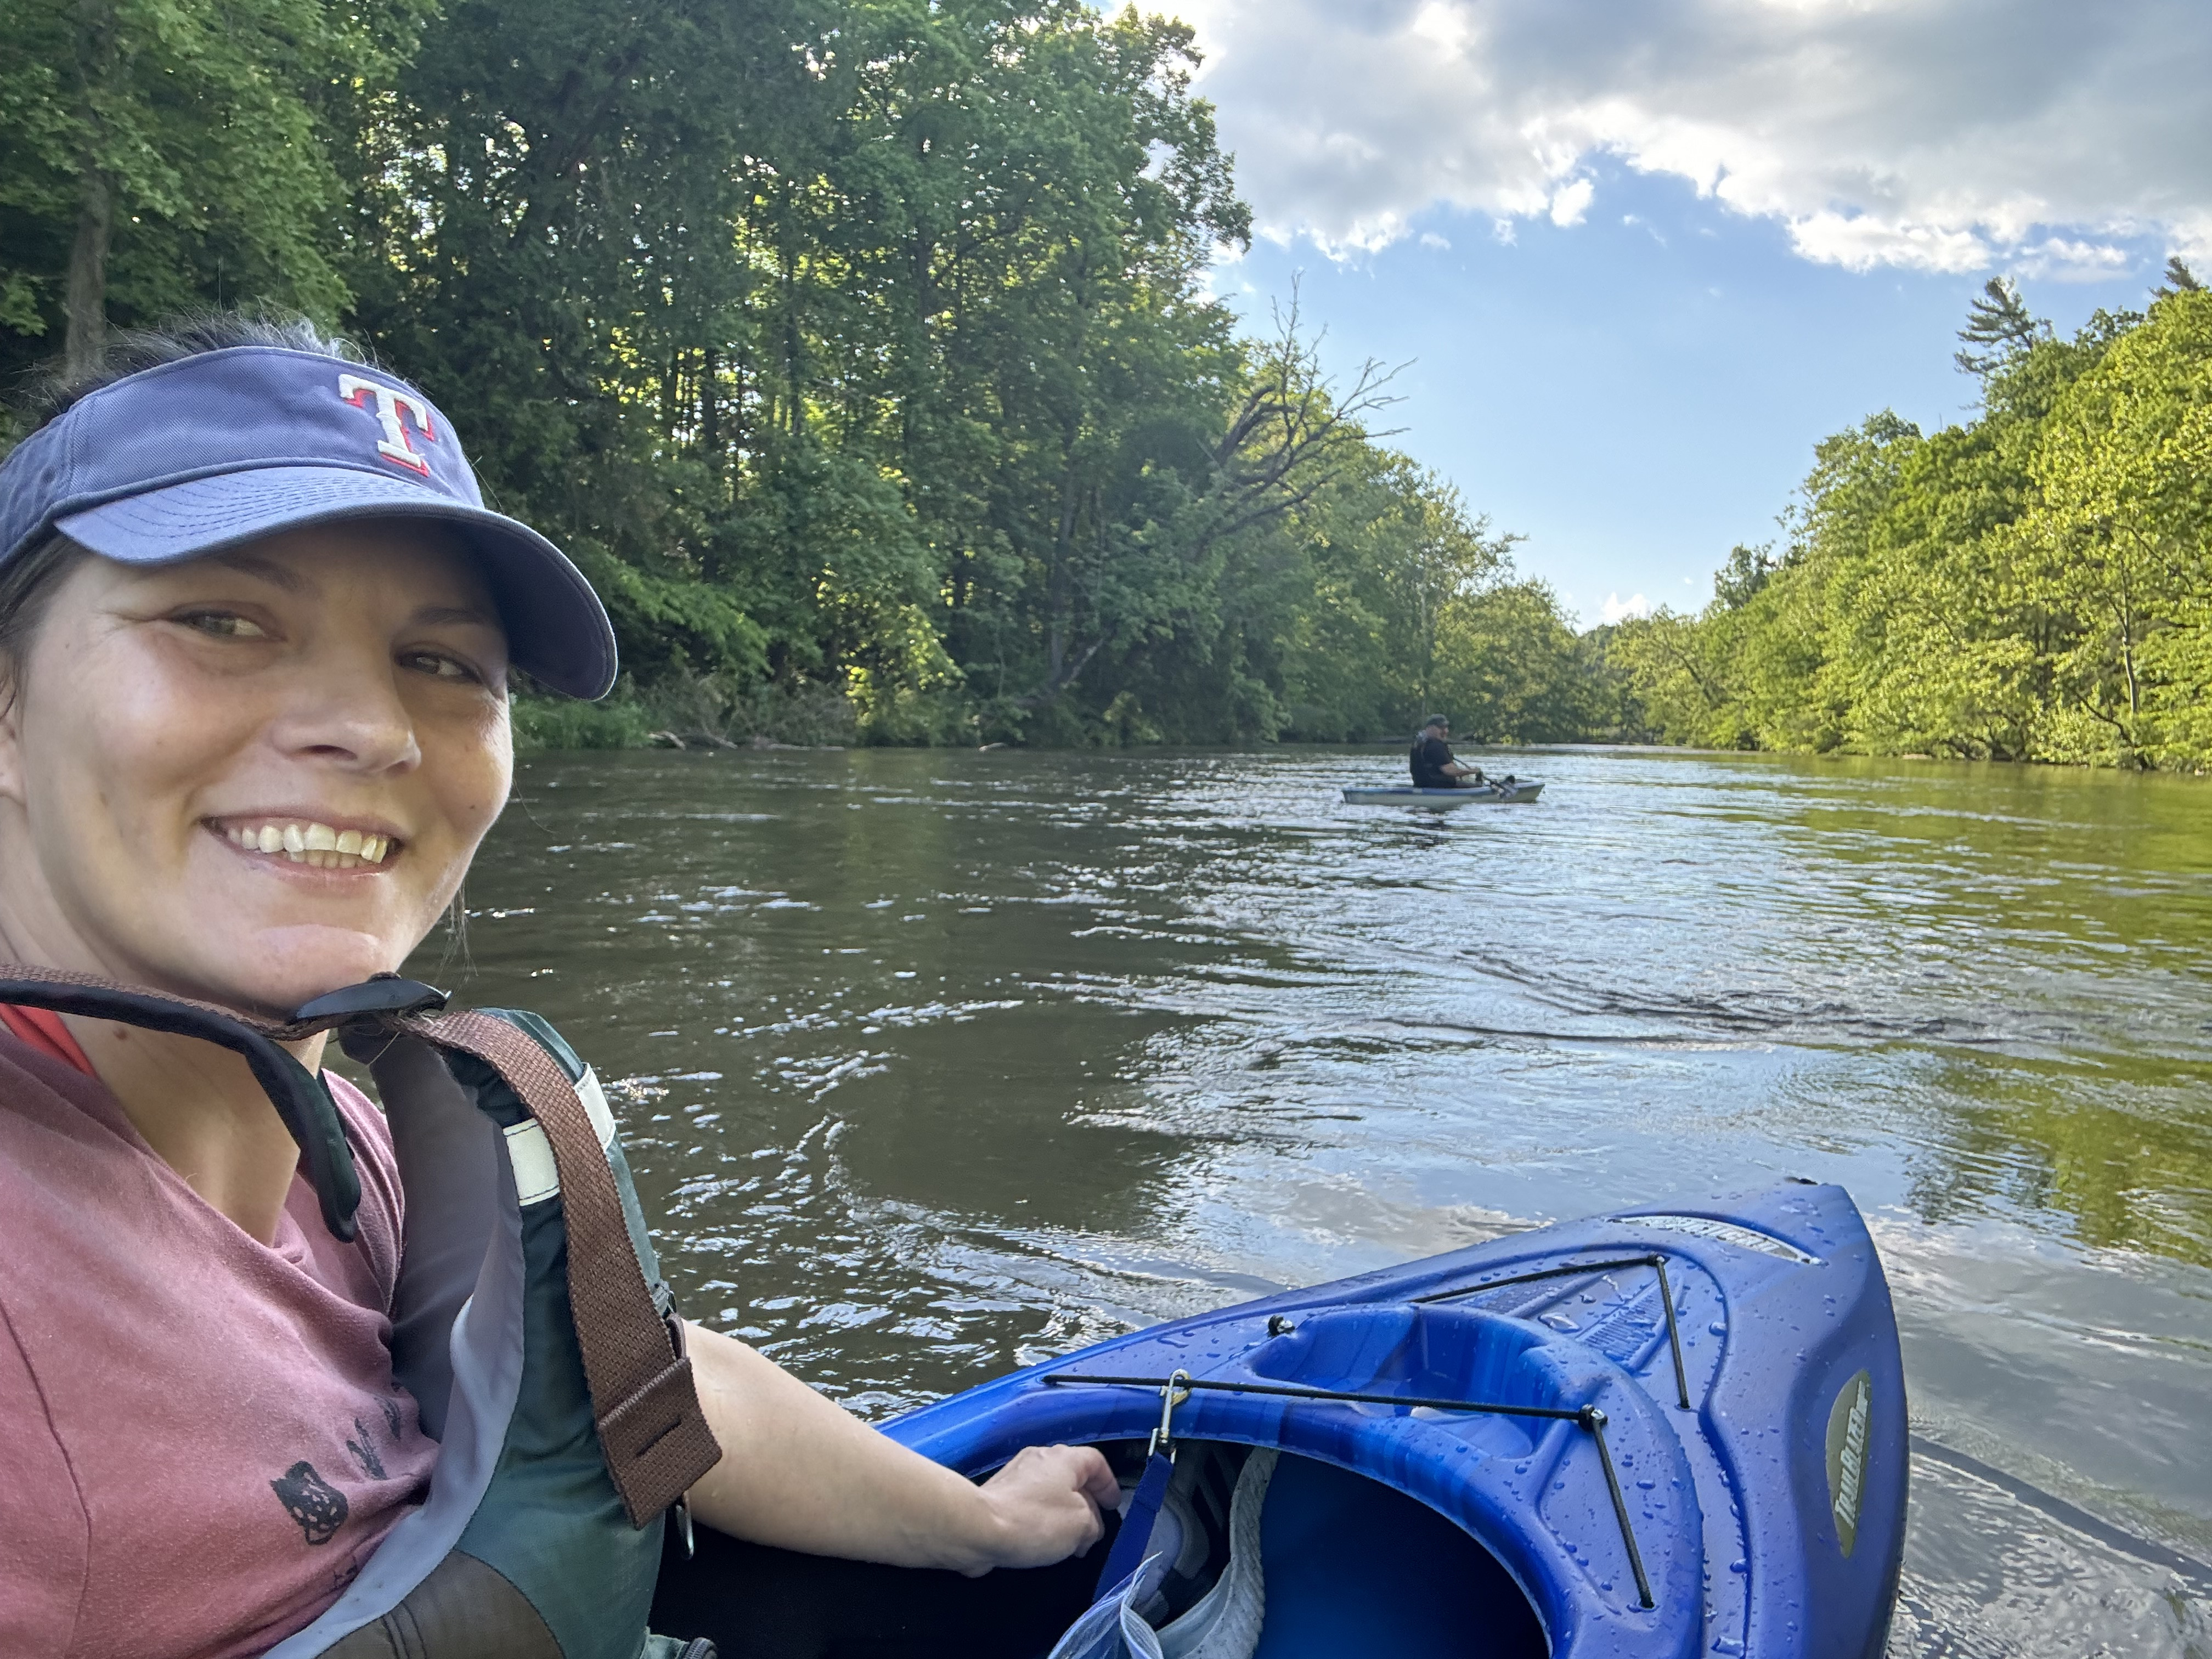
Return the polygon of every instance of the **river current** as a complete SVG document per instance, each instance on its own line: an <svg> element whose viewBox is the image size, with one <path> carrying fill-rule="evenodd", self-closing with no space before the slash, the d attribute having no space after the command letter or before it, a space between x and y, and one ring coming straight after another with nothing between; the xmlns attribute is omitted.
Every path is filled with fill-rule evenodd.
<svg viewBox="0 0 2212 1659"><path fill-rule="evenodd" d="M750 1340L815 1384L875 1417L1133 1326L1631 1202L1697 1198L1796 1175L1844 1182L1868 1216L1897 1298L1914 1421L1913 1508L1893 1656L2212 1655L2212 781L2043 769L1583 750L1481 758L1547 781L1540 804L1431 815L1340 805L1341 783L1395 781L1399 762L1372 750L1248 753L887 752L560 755L532 759L469 886L466 956L421 960L476 1003L534 1006L558 1024L608 1082L673 1281L689 1313Z"/></svg>

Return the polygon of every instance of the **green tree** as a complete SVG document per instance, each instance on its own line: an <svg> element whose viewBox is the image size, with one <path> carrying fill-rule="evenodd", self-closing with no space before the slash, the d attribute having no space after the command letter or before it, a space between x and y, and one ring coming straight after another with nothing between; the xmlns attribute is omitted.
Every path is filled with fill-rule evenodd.
<svg viewBox="0 0 2212 1659"><path fill-rule="evenodd" d="M343 0L232 0L220 7L194 0L5 0L0 27L9 43L0 81L0 369L19 371L59 346L72 368L91 360L112 322L141 325L196 307L263 301L335 321L347 305L338 210L347 194L335 158L369 113L363 105L413 47L428 0L369 6Z"/></svg>
<svg viewBox="0 0 2212 1659"><path fill-rule="evenodd" d="M1783 555L1737 548L1716 578L1716 602L1697 619L1665 614L1624 627L1607 649L1649 722L1670 739L1764 747L2202 768L2212 757L2212 495L2204 481L2212 469L2212 300L2179 259L2170 261L2148 313L2100 313L2069 341L2052 337L2008 282L1987 285L1961 337L1988 349L1960 362L1983 377L1984 406L1977 418L1926 437L1888 414L1824 441L1790 514Z"/></svg>
<svg viewBox="0 0 2212 1659"><path fill-rule="evenodd" d="M2031 466L2041 498L2019 537L2026 580L2039 601L2069 624L2050 659L2057 720L2048 746L2066 758L2110 758L2130 763L2203 758L2212 725L2205 712L2212 688L2212 655L2205 627L2212 586L2212 294L2179 288L2156 303L2148 321L2124 336L2057 402Z"/></svg>
<svg viewBox="0 0 2212 1659"><path fill-rule="evenodd" d="M1648 617L1630 619L1619 625L1607 651L1611 661L1626 676L1633 698L1651 735L1666 743L1727 747L1748 746L1728 664L1717 658L1714 636L1694 618L1662 607Z"/></svg>
<svg viewBox="0 0 2212 1659"><path fill-rule="evenodd" d="M1771 542L1756 547L1735 544L1714 580L1716 599L1723 608L1736 609L1747 603L1765 587L1778 567Z"/></svg>
<svg viewBox="0 0 2212 1659"><path fill-rule="evenodd" d="M0 0L20 54L0 68L0 355L21 368L61 342L195 304L240 301L301 307L343 323L463 418L492 498L557 536L609 599L635 697L701 731L849 719L878 741L1219 741L1400 731L1430 695L1458 696L1482 728L1503 738L1572 731L1589 692L1589 663L1547 592L1511 575L1511 540L1383 445L1389 375L1373 364L1335 384L1291 307L1273 339L1243 339L1206 283L1215 251L1248 240L1251 224L1192 76L1199 60L1187 25L1063 0L775 0L704 10L680 0L544 0L526 20L493 0L356 9L334 0ZM599 721L528 716L548 738L624 740L649 727L634 708ZM71 305L96 284L102 223L110 235L103 303Z"/></svg>
<svg viewBox="0 0 2212 1659"><path fill-rule="evenodd" d="M2164 282L2153 290L2154 299L2170 298L2179 294L2203 291L2203 285L2179 255L2169 255L2165 267Z"/></svg>
<svg viewBox="0 0 2212 1659"><path fill-rule="evenodd" d="M1979 295L1971 301L1968 322L1958 331L1962 345L1953 359L1961 371L1987 379L2014 366L2039 341L2050 337L2051 325L2033 316L2012 278L2000 276L1989 279Z"/></svg>

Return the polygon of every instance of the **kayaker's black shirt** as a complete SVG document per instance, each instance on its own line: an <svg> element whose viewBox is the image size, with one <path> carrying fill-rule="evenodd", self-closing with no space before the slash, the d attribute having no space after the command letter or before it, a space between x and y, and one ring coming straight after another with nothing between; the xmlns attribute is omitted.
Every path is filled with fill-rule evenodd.
<svg viewBox="0 0 2212 1659"><path fill-rule="evenodd" d="M1413 787L1422 788L1447 788L1455 787L1455 780L1443 769L1454 758L1449 744L1441 738L1425 736L1416 738L1410 751L1410 766Z"/></svg>

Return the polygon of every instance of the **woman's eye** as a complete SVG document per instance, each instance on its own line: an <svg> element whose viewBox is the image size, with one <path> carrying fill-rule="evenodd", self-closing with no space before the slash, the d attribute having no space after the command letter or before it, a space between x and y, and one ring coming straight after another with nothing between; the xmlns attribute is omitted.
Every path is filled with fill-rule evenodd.
<svg viewBox="0 0 2212 1659"><path fill-rule="evenodd" d="M466 664L455 658L435 653L417 652L403 654L399 659L404 666L437 678L459 682L477 682L482 677Z"/></svg>
<svg viewBox="0 0 2212 1659"><path fill-rule="evenodd" d="M189 612L176 619L185 626L216 637L243 639L264 639L269 637L267 631L252 621L234 612L210 611Z"/></svg>

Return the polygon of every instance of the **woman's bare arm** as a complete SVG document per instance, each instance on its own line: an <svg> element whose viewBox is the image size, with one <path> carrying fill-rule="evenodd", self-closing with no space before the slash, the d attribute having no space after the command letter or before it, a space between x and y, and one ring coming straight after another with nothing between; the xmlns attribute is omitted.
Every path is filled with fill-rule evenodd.
<svg viewBox="0 0 2212 1659"><path fill-rule="evenodd" d="M882 1435L744 1344L695 1325L689 1328L690 1350L706 1416L723 1449L723 1460L690 1490L693 1513L701 1522L738 1537L811 1553L980 1574L997 1566L1042 1566L1085 1550L1103 1534L1100 1509L1118 1502L1118 1486L1103 1457L1093 1448L1029 1448L980 1487Z"/></svg>

